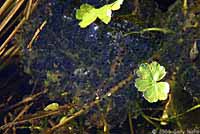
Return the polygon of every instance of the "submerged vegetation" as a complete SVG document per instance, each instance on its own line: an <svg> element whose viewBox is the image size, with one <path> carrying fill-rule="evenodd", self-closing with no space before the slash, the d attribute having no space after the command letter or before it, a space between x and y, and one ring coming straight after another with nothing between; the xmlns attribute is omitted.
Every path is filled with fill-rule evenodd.
<svg viewBox="0 0 200 134"><path fill-rule="evenodd" d="M7 66L0 66L0 87L1 91L11 89L8 94L1 93L2 99L2 104L0 104L0 133L29 133L36 134L41 133L48 134L53 133L66 134L77 134L81 133L92 134L121 134L154 133L161 133L166 130L172 132L180 131L182 133L191 131L200 132L200 98L199 85L200 75L199 48L200 26L199 22L200 18L200 3L196 0L174 0L166 10L161 10L158 0L105 0L101 1L97 0L80 1L54 0L39 0L26 2L14 0L13 3L5 2L1 3L0 16L1 23L0 28L1 33L0 38L4 37L5 41L1 42L0 53L2 63L8 59L12 63L11 57L18 51L19 53L17 65L20 76L25 77L19 84L14 81L21 81L17 76L13 78L14 73L10 72L10 76L4 82ZM17 11L21 11L18 16L10 17L12 10L4 8L7 4ZM22 90L17 95L13 94L18 87ZM15 21L19 23L12 23L4 24L8 21ZM11 25L16 26L17 29L13 29ZM20 84L28 83L26 86ZM20 30L16 33L20 26ZM8 31L11 30L11 35Z"/></svg>

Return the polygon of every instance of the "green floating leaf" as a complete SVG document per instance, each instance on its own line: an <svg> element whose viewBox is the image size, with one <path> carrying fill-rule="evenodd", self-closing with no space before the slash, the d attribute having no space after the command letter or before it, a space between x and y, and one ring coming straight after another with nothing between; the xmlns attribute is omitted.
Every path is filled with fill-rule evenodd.
<svg viewBox="0 0 200 134"><path fill-rule="evenodd" d="M85 28L86 27L95 21L97 17L96 14L95 9L91 10L88 14L87 12L82 18L82 20L79 24L81 28Z"/></svg>
<svg viewBox="0 0 200 134"><path fill-rule="evenodd" d="M117 0L116 2L112 3L111 8L114 12L114 10L119 10L121 5L123 4L123 0Z"/></svg>
<svg viewBox="0 0 200 134"><path fill-rule="evenodd" d="M76 13L76 19L81 20L83 19L84 15L90 12L91 11L93 10L91 9L96 9L94 7L88 4L83 4L79 7L81 8L77 10Z"/></svg>
<svg viewBox="0 0 200 134"><path fill-rule="evenodd" d="M80 27L84 28L88 26L90 24L96 20L97 16L95 12L96 12L96 9L92 6L88 4L83 4L82 6L81 4L80 10L79 8L76 12L76 19L81 20L80 24L79 22Z"/></svg>
<svg viewBox="0 0 200 134"><path fill-rule="evenodd" d="M85 28L86 27L92 23L98 18L106 24L108 24L111 20L112 11L120 9L120 7L123 2L123 0L118 0L110 4L104 5L104 6L97 9L93 7L94 6L88 4L84 4L79 7L81 8L76 11L76 19L81 20L81 22L79 24L81 28Z"/></svg>
<svg viewBox="0 0 200 134"><path fill-rule="evenodd" d="M111 15L112 13L111 9L109 5L106 5L102 7L97 10L97 14L98 18L106 24L108 24L109 23L111 19Z"/></svg>
<svg viewBox="0 0 200 134"><path fill-rule="evenodd" d="M44 111L53 111L58 110L59 106L59 104L57 103L52 103L48 105L44 108Z"/></svg>
<svg viewBox="0 0 200 134"><path fill-rule="evenodd" d="M143 92L144 98L151 103L153 102L157 102L159 100L166 100L168 96L169 90L169 84L166 82L157 82L159 81L164 78L164 77L166 74L165 68L156 62L152 62L151 64L146 64L148 63L142 64L141 64L139 68L136 72L139 78L136 79L135 84L135 85L138 90L139 91Z"/></svg>

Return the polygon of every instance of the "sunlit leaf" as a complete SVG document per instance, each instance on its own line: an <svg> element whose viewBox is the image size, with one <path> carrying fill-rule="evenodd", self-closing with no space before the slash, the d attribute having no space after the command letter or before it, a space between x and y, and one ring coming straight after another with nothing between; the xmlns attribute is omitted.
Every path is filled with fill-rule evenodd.
<svg viewBox="0 0 200 134"><path fill-rule="evenodd" d="M67 118L67 116L64 116L60 119L59 124L63 124Z"/></svg>
<svg viewBox="0 0 200 134"><path fill-rule="evenodd" d="M81 28L85 28L86 27L92 23L98 18L106 24L108 24L111 20L112 10L116 10L120 9L120 7L123 2L123 0L118 0L110 4L105 5L99 8L95 8L91 5L87 4L84 4L79 7L81 8L76 11L76 19L81 20L81 22L79 24Z"/></svg>
<svg viewBox="0 0 200 134"><path fill-rule="evenodd" d="M86 27L95 21L97 17L95 10L94 8L93 10L92 10L88 13L84 14L84 17L83 15L82 20L79 24L81 28L85 28Z"/></svg>
<svg viewBox="0 0 200 134"><path fill-rule="evenodd" d="M48 105L44 108L44 111L53 111L58 110L59 106L59 104L57 103L52 103Z"/></svg>
<svg viewBox="0 0 200 134"><path fill-rule="evenodd" d="M152 62L151 64L146 64L148 63L142 64L141 64L139 68L136 73L137 73L138 77L140 77L135 80L135 86L138 90L139 91L143 92L144 98L148 101L152 103L152 102L156 102L159 100L166 100L168 96L169 90L169 84L166 82L157 82L159 81L164 78L164 77L166 74L165 68L156 62Z"/></svg>
<svg viewBox="0 0 200 134"><path fill-rule="evenodd" d="M106 5L97 10L98 18L106 24L108 24L110 22L111 18L112 11L111 10L109 5Z"/></svg>
<svg viewBox="0 0 200 134"><path fill-rule="evenodd" d="M119 10L121 5L122 5L123 1L124 0L118 0L112 4L111 8L114 12L114 10Z"/></svg>
<svg viewBox="0 0 200 134"><path fill-rule="evenodd" d="M86 27L96 20L97 16L96 13L96 9L92 6L88 4L83 4L79 7L81 8L77 10L76 13L76 19L81 20L80 24L79 22L80 27L84 28Z"/></svg>
<svg viewBox="0 0 200 134"><path fill-rule="evenodd" d="M148 88L144 93L144 98L147 100L152 103L153 102L157 102L159 100L166 100L168 96L169 88L169 84L166 82L160 82L153 84L149 87Z"/></svg>
<svg viewBox="0 0 200 134"><path fill-rule="evenodd" d="M138 91L141 91L142 92L146 90L150 87L151 87L152 83L152 81L147 79L143 79L145 80L138 78L137 78L135 82L135 86L137 87Z"/></svg>
<svg viewBox="0 0 200 134"><path fill-rule="evenodd" d="M95 9L92 5L86 4L82 4L80 7L80 9L76 10L76 19L81 20L82 20L85 15L86 14L90 12L91 11L93 10L91 9Z"/></svg>

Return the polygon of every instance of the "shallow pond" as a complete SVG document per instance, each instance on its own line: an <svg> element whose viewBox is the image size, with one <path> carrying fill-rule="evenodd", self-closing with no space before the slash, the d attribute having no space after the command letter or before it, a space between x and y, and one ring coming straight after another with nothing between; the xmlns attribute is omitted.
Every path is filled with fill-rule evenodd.
<svg viewBox="0 0 200 134"><path fill-rule="evenodd" d="M8 106L2 110L1 119L10 111L13 116L10 121L26 106L30 106L24 115L16 121L13 121L18 133L51 133L88 134L94 134L99 133L110 134L159 133L180 133L192 131L194 133L200 133L200 112L199 108L200 96L200 64L199 59L200 35L199 24L200 16L199 12L200 4L194 9L194 5L198 2L194 0L186 2L188 9L185 11L181 0L173 1L131 0L124 1L119 10L113 11L110 23L104 24L101 20L97 20L85 28L80 28L79 23L75 16L77 10L84 3L88 3L96 7L100 7L104 5L112 2L108 0L41 0L41 1L27 22L21 29L14 39L23 49L16 65L10 65L0 72L1 76L0 82L8 81L0 87L2 89L3 101L10 95L16 98L11 104L11 108ZM167 100L150 103L146 100L141 92L139 92L135 86L136 72L141 63L151 63L153 60L164 66L167 73L164 81L168 82L170 86L170 91ZM54 111L46 112L43 110L47 105L52 103L61 105ZM32 100L26 103L22 101L25 105L18 107L20 100L29 96ZM37 29L40 33L31 45L29 43ZM62 117L67 118L67 124L60 125ZM2 125L1 129L5 129L7 124ZM3 88L10 88L10 90L3 90ZM6 76L14 74L11 78Z"/></svg>

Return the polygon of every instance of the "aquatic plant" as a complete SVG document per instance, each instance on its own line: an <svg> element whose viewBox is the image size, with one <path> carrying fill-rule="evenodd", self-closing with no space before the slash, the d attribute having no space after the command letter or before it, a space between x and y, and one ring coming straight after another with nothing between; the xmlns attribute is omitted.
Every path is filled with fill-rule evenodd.
<svg viewBox="0 0 200 134"><path fill-rule="evenodd" d="M152 62L151 64L144 63L139 66L139 68L136 73L137 73L138 77L140 77L135 80L135 85L138 90L139 91L143 92L143 95L145 99L151 103L156 102L159 100L166 100L168 96L169 90L169 84L166 82L157 82L159 81L164 78L164 77L166 74L165 68L156 62Z"/></svg>
<svg viewBox="0 0 200 134"><path fill-rule="evenodd" d="M96 8L89 4L82 4L78 10L76 12L76 19L81 20L81 22L79 24L81 28L85 28L86 27L92 23L98 18L106 24L108 24L109 23L111 19L112 11L114 11L120 9L120 7L123 2L123 0L118 0L110 4L105 5L99 8Z"/></svg>
<svg viewBox="0 0 200 134"><path fill-rule="evenodd" d="M177 6L178 13L169 9L165 14L156 11L154 1L145 0L141 2L139 7L128 0L126 9L123 13L116 17L114 22L109 25L103 25L93 24L83 31L74 24L74 7L68 5L72 2L60 0L58 1L43 1L39 5L38 12L31 18L31 22L21 30L23 35L21 37L21 44L32 51L23 51L23 60L20 65L28 71L31 78L29 82L33 87L30 95L23 96L23 100L13 105L9 106L13 102L10 92L8 97L2 97L9 100L2 101L0 105L1 113L6 112L3 119L7 119L0 127L0 133L11 133L12 131L26 131L30 129L31 133L74 133L140 133L158 132L163 128L171 130L182 130L187 129L187 126L199 126L196 120L192 122L190 114L194 115L198 113L200 107L198 97L199 64L198 62L198 35L195 28L199 28L196 22L193 26L193 16L187 20L187 15L183 19L180 7L184 4L180 0ZM167 76L172 90L168 96L169 84L165 82L160 82L166 74L165 69L157 63L153 64L139 64L146 59L156 59L168 66L171 73ZM147 101L152 102L167 99L164 103L156 103L156 105L147 104L142 101L142 97L138 97L138 91L141 91ZM135 83L131 84L135 76L133 71L137 69L138 81L138 90L132 90ZM1 80L3 84L1 84L2 89L9 89L9 81ZM138 7L140 11L133 15L132 8ZM144 23L140 24L136 24L134 17L140 19ZM32 35L34 33L40 33L40 35L36 34L30 40L28 35ZM46 23L48 28L41 29ZM72 4L79 4L80 0ZM31 29L38 29L29 31L31 23ZM96 1L100 4L104 1ZM152 67L156 67L154 73ZM101 19L98 16L94 19ZM21 100L18 96L16 100ZM129 130L127 126L129 122ZM143 70L140 70L140 65Z"/></svg>
<svg viewBox="0 0 200 134"><path fill-rule="evenodd" d="M44 111L53 111L58 110L59 106L59 104L57 103L52 103L48 105L44 108Z"/></svg>

